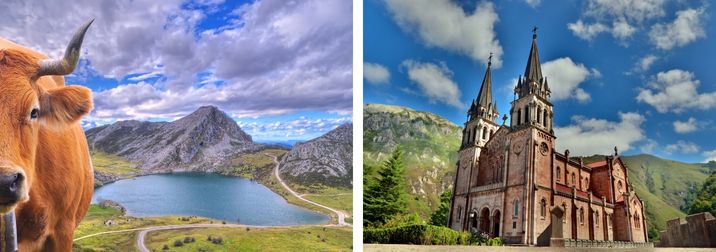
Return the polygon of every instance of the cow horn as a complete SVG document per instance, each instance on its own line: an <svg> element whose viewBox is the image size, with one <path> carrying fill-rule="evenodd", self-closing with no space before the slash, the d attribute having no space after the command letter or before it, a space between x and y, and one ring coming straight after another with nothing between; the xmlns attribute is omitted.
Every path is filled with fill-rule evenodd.
<svg viewBox="0 0 716 252"><path fill-rule="evenodd" d="M59 59L46 59L38 61L40 66L37 75L37 77L49 75L66 75L72 73L76 67L79 60L80 52L81 47L85 33L94 20L93 18L77 30L67 47L63 58Z"/></svg>

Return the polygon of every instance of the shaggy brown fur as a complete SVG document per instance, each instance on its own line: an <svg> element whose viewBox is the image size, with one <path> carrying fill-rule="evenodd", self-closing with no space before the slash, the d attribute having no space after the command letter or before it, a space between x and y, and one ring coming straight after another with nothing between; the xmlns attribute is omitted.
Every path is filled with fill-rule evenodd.
<svg viewBox="0 0 716 252"><path fill-rule="evenodd" d="M14 208L16 213L18 237L20 251L71 251L74 231L86 213L93 193L93 174L88 147L84 133L78 122L80 118L92 110L91 90L80 86L65 86L63 76L46 76L38 78L34 77L38 70L38 60L48 58L41 54L0 38L0 172L5 174L21 172L25 175L25 182L20 189L22 197L19 203L11 205L0 205L0 211L6 212ZM39 109L40 113L37 119L32 119L30 115L33 109Z"/></svg>

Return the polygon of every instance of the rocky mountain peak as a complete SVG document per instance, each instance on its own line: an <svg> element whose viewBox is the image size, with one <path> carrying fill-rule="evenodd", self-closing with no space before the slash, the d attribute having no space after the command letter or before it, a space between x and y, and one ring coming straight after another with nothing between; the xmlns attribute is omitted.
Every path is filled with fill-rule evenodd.
<svg viewBox="0 0 716 252"><path fill-rule="evenodd" d="M175 170L192 170L196 168L209 169L223 162L228 158L240 153L261 147L260 145L254 144L250 135L246 134L231 117L216 107L212 106L203 106L187 116L172 122L155 122L121 121L111 125L94 128L86 132L87 138L91 148L121 157L140 164L140 169Z"/></svg>
<svg viewBox="0 0 716 252"><path fill-rule="evenodd" d="M282 175L295 182L307 185L316 184L323 184L333 186L337 186L350 188L352 185L352 150L353 146L352 141L352 124L348 123L340 126L317 138L295 145L294 148L282 157L280 170Z"/></svg>

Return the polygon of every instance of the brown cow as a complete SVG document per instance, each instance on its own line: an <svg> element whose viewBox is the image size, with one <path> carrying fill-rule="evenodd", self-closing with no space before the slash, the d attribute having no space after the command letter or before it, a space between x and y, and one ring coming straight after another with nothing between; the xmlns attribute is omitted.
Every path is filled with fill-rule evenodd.
<svg viewBox="0 0 716 252"><path fill-rule="evenodd" d="M71 251L74 231L87 211L93 191L93 174L88 147L84 133L78 121L92 109L91 90L80 86L65 86L63 75L70 74L76 66L84 35L92 20L78 30L72 39L63 59L49 59L44 55L0 38L0 212L16 211L19 251Z"/></svg>

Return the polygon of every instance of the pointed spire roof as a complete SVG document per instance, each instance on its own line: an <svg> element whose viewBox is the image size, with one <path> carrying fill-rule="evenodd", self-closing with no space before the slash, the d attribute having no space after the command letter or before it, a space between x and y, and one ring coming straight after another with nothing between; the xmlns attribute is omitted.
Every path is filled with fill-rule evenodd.
<svg viewBox="0 0 716 252"><path fill-rule="evenodd" d="M536 38L537 38L536 32L538 27L534 27L533 32L533 39L528 60L524 75L528 82L531 81L540 82L543 76L541 70L541 68L537 46Z"/></svg>
<svg viewBox="0 0 716 252"><path fill-rule="evenodd" d="M470 109L468 113L471 119L477 117L487 119L490 121L492 121L498 116L496 104L493 98L492 92L491 81L491 63L492 53L490 53L490 57L488 61L488 65L482 83L480 90L476 99L474 99Z"/></svg>
<svg viewBox="0 0 716 252"><path fill-rule="evenodd" d="M478 95L477 100L479 107L482 107L486 109L490 109L493 104L493 99L491 85L491 62L492 52L490 58L488 62L488 66Z"/></svg>

